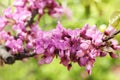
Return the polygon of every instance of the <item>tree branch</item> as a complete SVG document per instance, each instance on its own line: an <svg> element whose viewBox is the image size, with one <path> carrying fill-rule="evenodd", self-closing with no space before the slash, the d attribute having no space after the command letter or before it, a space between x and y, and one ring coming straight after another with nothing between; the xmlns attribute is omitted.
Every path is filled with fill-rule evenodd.
<svg viewBox="0 0 120 80"><path fill-rule="evenodd" d="M21 59L25 58L33 57L37 54L33 53L31 54L27 53L24 53L20 54L15 54L14 56L16 61L17 60L23 60Z"/></svg>
<svg viewBox="0 0 120 80"><path fill-rule="evenodd" d="M6 64L11 64L15 63L16 60L23 60L25 58L33 57L37 54L33 53L31 54L27 53L24 53L20 54L16 54L5 57L7 58L2 58L2 59L5 63ZM11 53L6 53L9 55Z"/></svg>
<svg viewBox="0 0 120 80"><path fill-rule="evenodd" d="M11 54L10 49L9 48L2 45L0 45L0 57L3 61L5 64L11 64L15 63L16 60L21 60L25 58L33 57L38 54L35 53L31 53L31 55L29 52L25 52L25 51L22 53L15 54Z"/></svg>
<svg viewBox="0 0 120 80"><path fill-rule="evenodd" d="M1 59L6 63L4 64L11 64L15 63L16 60L21 60L25 58L34 57L36 55L38 54L34 53L30 54L29 52L20 53L16 54L12 54L10 53L10 49L9 48L2 45L0 45L0 55ZM34 23L34 19L37 14L38 14L38 10L34 10L32 13L32 18L31 16L30 20L28 20L26 25L24 26L26 27L32 25ZM103 42L106 42L111 39L115 37L114 36L120 33L120 30L117 31L110 36L107 37L103 39Z"/></svg>
<svg viewBox="0 0 120 80"><path fill-rule="evenodd" d="M8 48L3 46L2 44L0 47L0 52L1 50L0 55L2 58L2 59L5 63L6 64L11 64L15 63L16 60L21 60L25 58L28 58L33 57L38 54L34 53L30 54L29 52L20 53L16 54L12 54L10 53ZM103 39L103 42L106 42L111 39L115 37L114 36L120 33L120 30L117 31L113 34L111 36L107 36L109 37Z"/></svg>

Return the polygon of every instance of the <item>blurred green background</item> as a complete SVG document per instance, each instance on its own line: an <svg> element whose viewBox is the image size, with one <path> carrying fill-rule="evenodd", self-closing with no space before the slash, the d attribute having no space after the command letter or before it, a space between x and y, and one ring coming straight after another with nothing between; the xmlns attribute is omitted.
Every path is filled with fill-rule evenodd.
<svg viewBox="0 0 120 80"><path fill-rule="evenodd" d="M97 59L94 66L92 70L92 73L89 77L84 67L79 67L78 64L75 63L70 71L67 70L63 65L59 64L59 59L54 59L52 63L50 64L40 65L36 64L38 63L38 61L32 58L28 60L25 62L17 61L15 64L11 65L5 65L2 67L0 67L0 80L120 80L120 59L112 59L108 54L106 57L102 58L97 58ZM68 15L66 15L62 15L61 17L54 19L56 18L52 18L46 14L46 15L43 16L40 22L40 27L44 30L50 30L56 27L57 21L57 20L61 20L60 21L64 27L73 29L77 28L81 28L84 24L88 23L88 24L92 25L96 24L98 28L102 31L107 27L109 20L109 18L112 13L113 12L120 9L120 0L55 0L59 2L68 10L69 14L68 13L64 13ZM15 0L0 0L0 15L2 15L3 10L9 6L13 4L11 3ZM71 12L72 12L72 16L69 15L70 13ZM119 37L118 40L120 41Z"/></svg>

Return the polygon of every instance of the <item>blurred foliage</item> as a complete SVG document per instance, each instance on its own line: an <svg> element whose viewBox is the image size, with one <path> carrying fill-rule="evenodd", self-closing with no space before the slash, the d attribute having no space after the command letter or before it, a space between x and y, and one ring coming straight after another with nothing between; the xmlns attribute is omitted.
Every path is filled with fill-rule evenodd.
<svg viewBox="0 0 120 80"><path fill-rule="evenodd" d="M109 57L109 55L103 58L97 58L97 59L93 68L92 73L89 77L87 73L85 70L85 68L79 67L78 64L74 63L72 68L69 72L63 65L59 64L59 59L54 59L54 60L51 64L39 65L37 64L37 60L36 60L32 58L29 60L25 62L17 61L15 64L11 65L5 65L2 67L0 67L0 80L120 80L119 75L120 77L120 59L113 59ZM56 27L57 21L58 19L62 23L64 27L73 29L82 27L83 25L87 23L91 25L92 25L96 24L98 28L102 31L108 26L109 22L110 15L115 11L119 10L120 8L120 4L119 6L120 0L56 0L59 1L64 7L65 8L70 9L72 13L72 16L64 15L61 17L54 19L47 15L42 16L40 23L40 27L44 30L51 30L51 29ZM12 1L14 0L1 0L0 3L0 13L2 16L2 11L7 7L12 4ZM119 37L116 38L120 41ZM65 14L67 14L66 12Z"/></svg>

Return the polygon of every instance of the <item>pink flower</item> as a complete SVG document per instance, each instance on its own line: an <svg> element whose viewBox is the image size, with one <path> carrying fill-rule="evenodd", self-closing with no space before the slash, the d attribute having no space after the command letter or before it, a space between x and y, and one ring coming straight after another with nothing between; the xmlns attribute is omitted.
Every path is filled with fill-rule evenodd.
<svg viewBox="0 0 120 80"><path fill-rule="evenodd" d="M41 60L39 60L38 64L41 64L39 65L44 64L48 64L52 62L53 58L52 56L43 56Z"/></svg>
<svg viewBox="0 0 120 80"><path fill-rule="evenodd" d="M16 1L12 4L17 7L21 7L25 6L27 0L14 0Z"/></svg>
<svg viewBox="0 0 120 80"><path fill-rule="evenodd" d="M76 52L76 56L79 57L83 57L85 54L86 53L82 50L80 50Z"/></svg>
<svg viewBox="0 0 120 80"><path fill-rule="evenodd" d="M0 31L0 40L5 40L5 41L13 39L13 36L11 36L5 31Z"/></svg>
<svg viewBox="0 0 120 80"><path fill-rule="evenodd" d="M4 30L3 29L7 24L7 19L6 21L4 17L0 17L0 31Z"/></svg>
<svg viewBox="0 0 120 80"><path fill-rule="evenodd" d="M31 16L31 12L26 9L22 8L17 8L17 9L13 15L14 15L13 18L16 22L17 23L26 21L28 17L29 18ZM21 11L22 11L22 12L21 13Z"/></svg>
<svg viewBox="0 0 120 80"><path fill-rule="evenodd" d="M12 11L10 7L8 8L4 11L4 16L9 19L10 18L12 18L13 14L12 16Z"/></svg>
<svg viewBox="0 0 120 80"><path fill-rule="evenodd" d="M16 40L12 39L14 40L7 40L5 44L5 45L11 49L12 49L12 51L13 53L22 52L23 50L22 40L18 39Z"/></svg>
<svg viewBox="0 0 120 80"><path fill-rule="evenodd" d="M89 75L91 75L91 72L92 66L89 64L86 65L86 70L87 70Z"/></svg>
<svg viewBox="0 0 120 80"><path fill-rule="evenodd" d="M108 35L112 35L116 30L116 29L109 25L107 29L105 30L105 34Z"/></svg>

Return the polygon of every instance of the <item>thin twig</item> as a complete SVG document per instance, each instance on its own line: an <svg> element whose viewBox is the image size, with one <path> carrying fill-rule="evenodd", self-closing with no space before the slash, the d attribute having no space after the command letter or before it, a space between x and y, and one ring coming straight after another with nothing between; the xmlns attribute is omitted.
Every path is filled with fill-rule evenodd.
<svg viewBox="0 0 120 80"><path fill-rule="evenodd" d="M6 64L11 64L15 63L16 60L23 60L25 58L33 57L38 54L34 53L30 53L25 51L21 53L15 54L11 54L10 49L9 48L2 45L0 45L0 59L2 59L2 61Z"/></svg>
<svg viewBox="0 0 120 80"><path fill-rule="evenodd" d="M5 57L7 58L2 58L2 59L5 63L6 64L11 64L15 63L16 60L23 60L25 58L33 57L37 54L33 53L34 54L23 53L25 54L15 54L11 56Z"/></svg>
<svg viewBox="0 0 120 80"><path fill-rule="evenodd" d="M17 60L21 60L25 58L33 57L37 54L35 53L30 54L26 53L22 53L24 54L15 54L14 56L16 61Z"/></svg>
<svg viewBox="0 0 120 80"><path fill-rule="evenodd" d="M27 20L27 23L25 27L29 26L34 23L34 19L37 14L38 14L38 10L34 10L32 13L32 16L28 22Z"/></svg>
<svg viewBox="0 0 120 80"><path fill-rule="evenodd" d="M120 30L117 31L110 36L108 36L108 37L103 39L103 42L105 42L113 38L118 34L120 33Z"/></svg>

